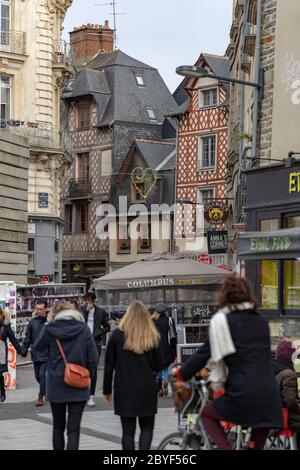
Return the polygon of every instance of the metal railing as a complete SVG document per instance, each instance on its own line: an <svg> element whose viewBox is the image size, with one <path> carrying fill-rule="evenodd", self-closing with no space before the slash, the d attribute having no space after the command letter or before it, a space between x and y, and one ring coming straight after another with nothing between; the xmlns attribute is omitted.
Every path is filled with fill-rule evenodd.
<svg viewBox="0 0 300 470"><path fill-rule="evenodd" d="M80 198L87 197L92 194L91 193L92 189L91 180L90 178L82 178L78 179L73 179L69 180L69 197L72 198Z"/></svg>
<svg viewBox="0 0 300 470"><path fill-rule="evenodd" d="M0 52L5 52L18 54L25 55L26 53L26 33L23 32L10 30L11 31L0 31Z"/></svg>
<svg viewBox="0 0 300 470"><path fill-rule="evenodd" d="M55 41L54 44L53 62L57 64L72 64L73 62L73 57L71 45L64 40L59 40L61 41Z"/></svg>
<svg viewBox="0 0 300 470"><path fill-rule="evenodd" d="M72 147L71 140L68 135L63 129L54 127L48 124L22 121L11 119L0 123L0 128L11 133L12 134L27 138L30 147L49 148L64 150L71 154L73 150Z"/></svg>

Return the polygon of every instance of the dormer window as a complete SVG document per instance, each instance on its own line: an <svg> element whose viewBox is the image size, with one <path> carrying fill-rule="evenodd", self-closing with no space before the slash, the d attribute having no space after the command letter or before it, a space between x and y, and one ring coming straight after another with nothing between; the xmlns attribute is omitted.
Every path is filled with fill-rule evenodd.
<svg viewBox="0 0 300 470"><path fill-rule="evenodd" d="M142 74L135 74L135 78L138 86L141 87L145 87L145 85L144 80Z"/></svg>
<svg viewBox="0 0 300 470"><path fill-rule="evenodd" d="M156 116L153 109L150 107L146 107L147 112L148 116L151 121L157 121Z"/></svg>
<svg viewBox="0 0 300 470"><path fill-rule="evenodd" d="M77 110L77 128L80 129L89 129L91 125L91 107L89 103L82 103L78 105Z"/></svg>

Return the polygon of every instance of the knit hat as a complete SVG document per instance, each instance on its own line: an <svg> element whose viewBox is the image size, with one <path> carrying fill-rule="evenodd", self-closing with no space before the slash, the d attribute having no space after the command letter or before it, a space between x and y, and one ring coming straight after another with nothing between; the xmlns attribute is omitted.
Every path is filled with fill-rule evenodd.
<svg viewBox="0 0 300 470"><path fill-rule="evenodd" d="M278 344L276 352L276 359L281 361L283 362L290 363L292 360L292 356L296 349L293 346L291 341L283 340Z"/></svg>

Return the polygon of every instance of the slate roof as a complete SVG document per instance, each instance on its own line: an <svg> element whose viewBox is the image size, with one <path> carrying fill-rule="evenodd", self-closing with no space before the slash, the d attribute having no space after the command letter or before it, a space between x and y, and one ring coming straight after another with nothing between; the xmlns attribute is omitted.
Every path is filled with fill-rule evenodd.
<svg viewBox="0 0 300 470"><path fill-rule="evenodd" d="M73 99L81 96L92 95L95 99L99 107L98 122L99 127L110 125L116 121L138 123L142 124L157 125L163 122L165 114L174 110L177 106L176 102L160 75L156 69L129 56L118 49L110 53L98 53L77 75L74 80L69 82L63 90L63 99ZM150 120L145 107L153 108L157 121ZM137 73L142 75L145 86L138 86L135 77Z"/></svg>
<svg viewBox="0 0 300 470"><path fill-rule="evenodd" d="M165 161L176 148L174 143L170 143L150 142L136 140L135 144L140 153L145 160L148 166L155 169L159 166ZM160 171L168 169L165 164L164 167L160 168ZM170 170L175 167L175 158L174 160L174 166L171 166Z"/></svg>

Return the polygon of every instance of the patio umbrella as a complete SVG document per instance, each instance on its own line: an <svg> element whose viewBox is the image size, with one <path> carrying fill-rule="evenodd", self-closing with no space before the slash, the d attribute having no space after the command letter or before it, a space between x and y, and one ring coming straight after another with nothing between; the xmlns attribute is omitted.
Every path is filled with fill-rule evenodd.
<svg viewBox="0 0 300 470"><path fill-rule="evenodd" d="M141 260L135 263L131 264L104 276L93 281L93 287L97 290L126 290L135 289L183 287L190 286L197 286L213 284L220 284L224 278L229 272L222 269L186 258L181 255L159 254Z"/></svg>

